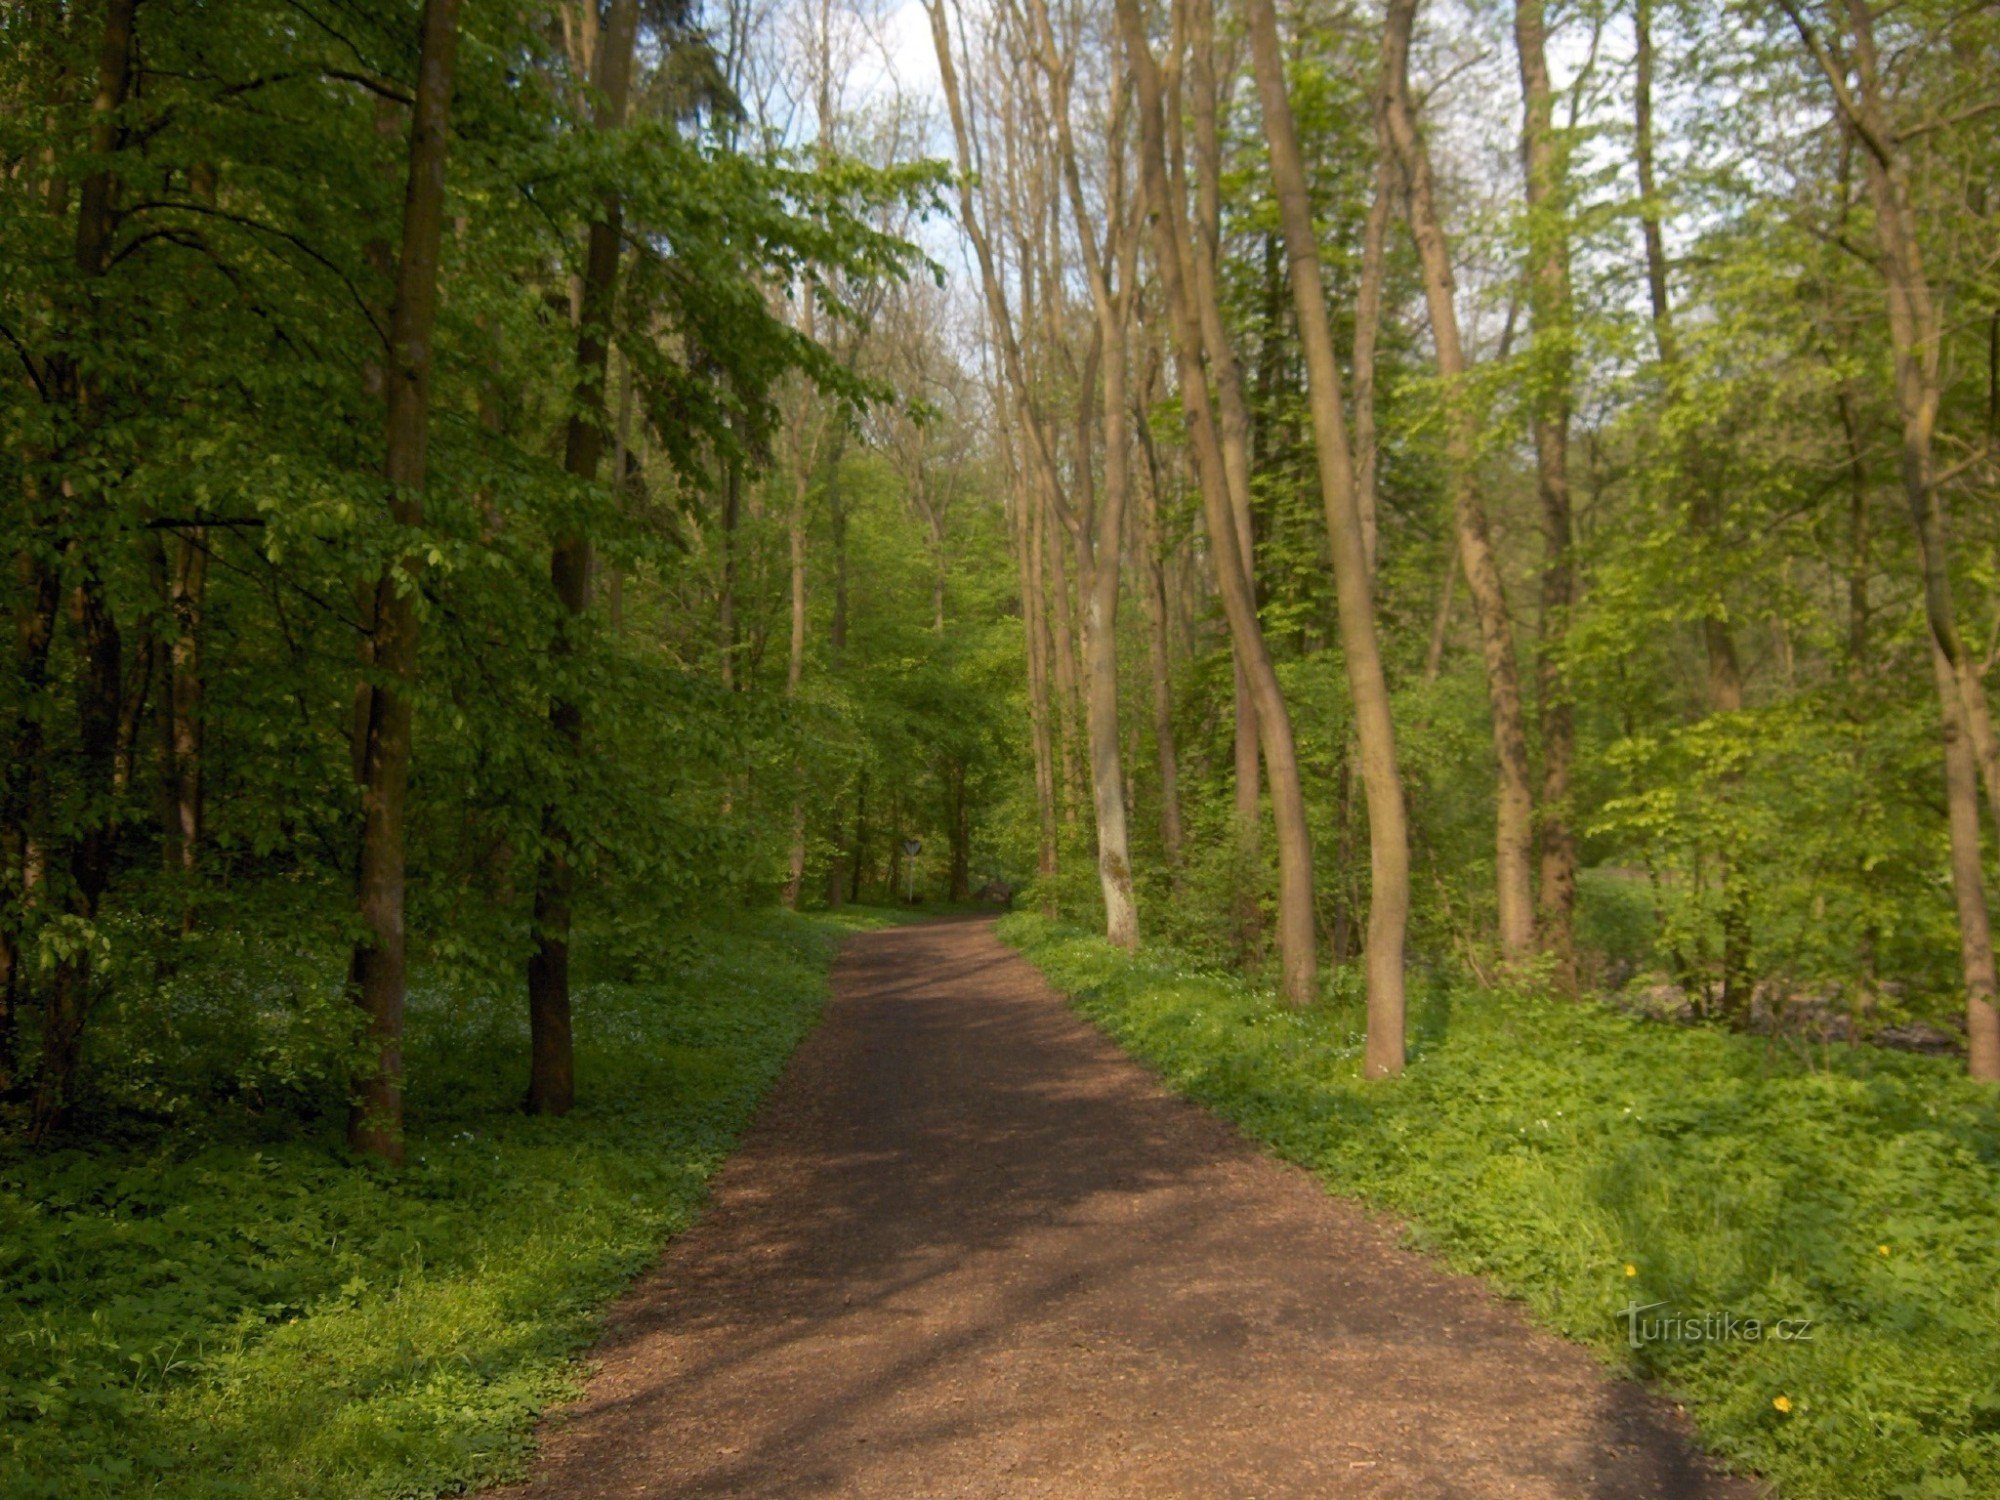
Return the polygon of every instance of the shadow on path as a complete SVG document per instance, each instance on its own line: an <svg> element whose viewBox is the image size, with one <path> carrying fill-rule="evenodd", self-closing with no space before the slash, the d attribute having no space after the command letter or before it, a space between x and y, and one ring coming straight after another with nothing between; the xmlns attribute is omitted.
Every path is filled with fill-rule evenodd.
<svg viewBox="0 0 2000 1500"><path fill-rule="evenodd" d="M1634 1383L1613 1378L1587 1352L1531 1329L1517 1311L1395 1244L1392 1232L1297 1171L1260 1156L1217 1119L1173 1096L1078 1017L980 921L886 929L854 938L836 969L827 1020L801 1048L737 1155L716 1179L711 1210L615 1310L584 1400L550 1419L534 1477L509 1497L768 1496L1295 1496L1750 1497L1753 1487L1713 1474L1692 1450L1684 1419Z"/></svg>

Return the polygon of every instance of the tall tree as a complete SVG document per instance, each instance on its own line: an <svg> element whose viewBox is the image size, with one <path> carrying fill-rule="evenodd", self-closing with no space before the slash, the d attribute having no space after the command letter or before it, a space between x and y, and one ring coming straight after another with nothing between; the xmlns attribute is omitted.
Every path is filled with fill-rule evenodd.
<svg viewBox="0 0 2000 1500"><path fill-rule="evenodd" d="M1137 230L1127 212L1122 98L1113 100L1108 127L1103 244L1099 244L1090 221L1070 119L1072 60L1061 52L1043 0L1029 0L1037 49L1050 88L1060 165L1080 243L1099 334L1104 481L1091 513L1079 518L1079 554L1086 564L1084 633L1088 737L1100 883L1109 942L1122 947L1137 947L1139 931L1127 826L1125 782L1119 743L1116 620L1130 474L1128 334L1136 286ZM1080 472L1087 474L1092 457L1082 444L1076 457Z"/></svg>
<svg viewBox="0 0 2000 1500"><path fill-rule="evenodd" d="M558 802L549 801L543 812L543 845L533 904L534 948L526 971L531 1040L526 1106L531 1113L563 1115L573 1107L575 1093L569 962L574 882L574 835ZM587 484L596 480L607 433L606 381L621 252L622 207L618 195L607 193L588 231L578 310L573 407L565 430L564 469ZM595 129L609 133L623 126L630 89L638 19L638 0L609 0L591 58ZM580 528L557 535L551 551L551 584L565 614L572 622L580 620L588 606L592 544ZM582 755L583 711L573 685L559 684L550 706L550 724L571 759ZM573 650L567 625L557 635L552 649L559 665ZM585 10L594 19L597 0L585 0Z"/></svg>
<svg viewBox="0 0 2000 1500"><path fill-rule="evenodd" d="M1209 394L1201 311L1182 268L1188 264L1186 208L1172 191L1167 173L1164 91L1138 0L1118 0L1117 11L1138 112L1141 180L1155 245L1155 266L1171 321L1181 396L1195 457L1214 568L1234 649L1247 674L1271 790L1280 870L1279 921L1281 992L1294 1005L1305 1005L1317 998L1317 965L1311 846L1290 715L1260 623L1238 535L1221 439Z"/></svg>
<svg viewBox="0 0 2000 1500"><path fill-rule="evenodd" d="M423 524L440 251L444 221L446 157L458 42L458 0L426 0L410 129L408 171L387 352L386 476L392 517L405 538L405 549L376 583L372 651L374 670L361 746L363 823L356 886L363 936L356 941L349 981L368 1024L369 1058L355 1081L347 1135L352 1149L393 1162L402 1160L402 1047L407 957L405 922L406 808L413 726L412 700L421 627L418 587L424 552L412 543Z"/></svg>
<svg viewBox="0 0 2000 1500"><path fill-rule="evenodd" d="M1368 1020L1363 1063L1368 1077L1401 1073L1404 1063L1404 942L1409 910L1408 828L1387 683L1377 636L1369 551L1356 501L1354 475L1310 195L1287 86L1275 10L1270 0L1246 0L1246 12L1300 339L1304 349L1316 454L1337 592L1342 645L1354 707L1370 823L1371 881L1366 955Z"/></svg>
<svg viewBox="0 0 2000 1500"><path fill-rule="evenodd" d="M1934 446L1942 395L1943 318L1926 268L1909 149L1910 140L1935 130L1936 122L1903 123L1896 119L1876 37L1876 12L1866 0L1848 0L1831 8L1831 25L1817 24L1802 4L1781 0L1782 7L1830 87L1840 119L1858 142L1872 207L1891 346L1894 395L1902 433L1901 478L1918 543L1926 620L1943 666L1937 680L1948 700L1943 709L1947 756L1957 755L1952 730L1956 724L1978 774L1968 778L1947 762L1948 821L1964 952L1972 961L1976 945L1963 926L1974 904L1984 911L1984 892L1969 885L1979 877L1977 790L1982 780L1996 831L2000 831L2000 754L1977 658L1962 638L1953 598L1944 513ZM1990 940L1984 965L1966 963L1970 1071L1975 1077L2000 1080L2000 1010L1995 1010Z"/></svg>

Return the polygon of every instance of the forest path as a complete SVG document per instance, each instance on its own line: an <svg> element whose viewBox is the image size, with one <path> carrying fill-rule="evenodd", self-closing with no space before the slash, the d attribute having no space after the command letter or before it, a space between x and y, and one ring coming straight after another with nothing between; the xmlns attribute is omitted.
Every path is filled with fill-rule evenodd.
<svg viewBox="0 0 2000 1500"><path fill-rule="evenodd" d="M982 921L944 921L858 935L841 956L825 1022L803 1045L735 1157L715 1179L712 1207L615 1309L584 1399L551 1419L533 1478L512 1496L1052 1496L1745 1497L1755 1489L1709 1471L1672 1408L1526 1320L1481 1287L1397 1246L1393 1228L1248 1145L1220 1120L1174 1096L1080 1018Z"/></svg>

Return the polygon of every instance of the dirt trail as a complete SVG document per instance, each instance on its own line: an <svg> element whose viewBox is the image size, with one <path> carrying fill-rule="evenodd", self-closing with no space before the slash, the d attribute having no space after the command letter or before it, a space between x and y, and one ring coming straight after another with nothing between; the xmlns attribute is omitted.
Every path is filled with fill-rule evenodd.
<svg viewBox="0 0 2000 1500"><path fill-rule="evenodd" d="M943 922L858 936L838 964L827 1020L801 1049L737 1155L716 1180L713 1207L615 1311L585 1398L550 1421L534 1478L509 1496L1053 1496L1749 1497L1752 1487L1709 1472L1673 1410L1578 1349L1531 1329L1516 1310L1395 1244L1392 1232L1296 1170L1262 1157L1216 1118L1174 1097L1078 1017L982 922Z"/></svg>

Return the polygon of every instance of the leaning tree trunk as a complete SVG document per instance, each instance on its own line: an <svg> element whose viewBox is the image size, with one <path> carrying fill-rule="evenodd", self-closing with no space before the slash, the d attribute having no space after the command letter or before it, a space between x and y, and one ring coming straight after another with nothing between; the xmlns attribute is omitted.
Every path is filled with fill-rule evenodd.
<svg viewBox="0 0 2000 1500"><path fill-rule="evenodd" d="M1279 931L1283 996L1293 1004L1306 1005L1317 997L1317 970L1311 849L1290 716L1259 622L1229 500L1229 486L1203 364L1204 341L1195 299L1183 276L1185 215L1171 195L1166 173L1163 89L1138 0L1118 0L1118 18L1136 91L1140 127L1141 175L1156 242L1155 264L1172 318L1182 401L1195 454L1217 581L1233 643L1249 678L1271 790L1280 864Z"/></svg>
<svg viewBox="0 0 2000 1500"><path fill-rule="evenodd" d="M1275 11L1270 0L1247 0L1246 13L1299 331L1305 357L1310 408L1337 592L1341 638L1354 706L1370 826L1371 880L1366 956L1368 1009L1363 1072L1370 1078L1401 1073L1405 1050L1404 944L1410 903L1407 817L1396 752L1388 689L1376 631L1369 551L1359 511L1308 185L1288 95Z"/></svg>
<svg viewBox="0 0 2000 1500"><path fill-rule="evenodd" d="M543 809L543 846L533 907L535 948L527 969L530 1032L530 1074L525 1107L531 1114L566 1114L575 1102L569 959L574 881L573 836L561 807L552 800ZM608 421L605 385L621 243L621 207L615 196L608 198L589 229L578 322L575 404L566 429L565 472L588 483L596 480ZM614 131L623 124L637 27L637 0L613 0L597 43L593 81L599 100L595 126L599 131ZM591 549L586 535L573 531L556 537L551 554L551 583L568 621L551 648L558 668L573 649L569 631L587 610ZM584 714L571 686L559 682L550 707L550 722L559 742L572 762L581 756Z"/></svg>
<svg viewBox="0 0 2000 1500"><path fill-rule="evenodd" d="M402 1034L406 983L405 884L405 808L412 735L412 690L416 674L420 626L415 579L422 555L413 551L384 572L376 585L372 658L374 675L360 740L363 819L356 897L365 934L356 944L350 971L352 991L365 1017L371 1046L367 1062L354 1082L347 1141L354 1150L398 1163L402 1159ZM409 147L409 169L387 358L386 476L392 517L405 535L422 525L445 173L457 36L458 0L426 0Z"/></svg>
<svg viewBox="0 0 2000 1500"><path fill-rule="evenodd" d="M1384 51L1388 125L1408 187L1410 225L1419 253L1439 372L1447 406L1447 454L1461 561L1474 602L1485 662L1498 775L1496 803L1496 884L1499 941L1508 958L1523 958L1533 949L1535 925L1533 886L1533 809L1526 735L1512 628L1475 473L1477 430L1467 388L1467 366L1455 309L1455 285L1448 246L1437 210L1430 160L1418 129L1408 86L1408 53L1417 0L1389 0Z"/></svg>
<svg viewBox="0 0 2000 1500"><path fill-rule="evenodd" d="M1859 141L1872 201L1890 336L1895 397L1902 428L1901 474L1919 549L1926 617L1939 660L1937 675L1945 737L1947 810L1953 847L1952 868L1968 1002L1968 1026L1975 1043L1968 1056L1972 1077L2000 1081L2000 1039L1993 1036L1993 972L1990 933L1981 942L1966 927L1969 920L1988 926L1977 845L1979 785L1983 780L1996 831L2000 831L2000 753L1977 660L1958 631L1933 437L1941 400L1942 319L1924 267L1905 136L1896 133L1887 104L1874 32L1874 13L1864 0L1849 0L1845 7L1852 34L1852 56L1842 57L1789 0L1783 6L1829 82L1841 115Z"/></svg>

